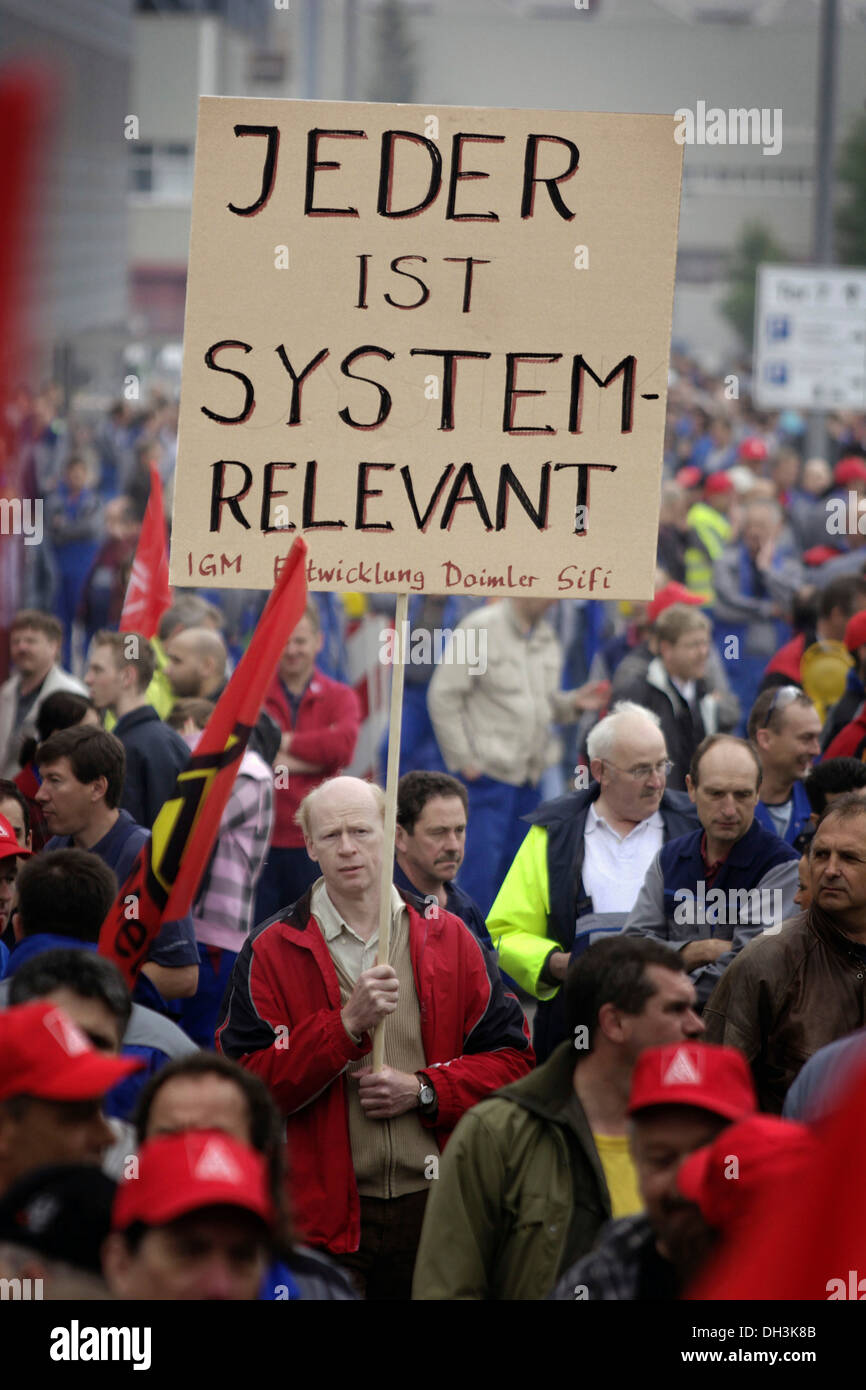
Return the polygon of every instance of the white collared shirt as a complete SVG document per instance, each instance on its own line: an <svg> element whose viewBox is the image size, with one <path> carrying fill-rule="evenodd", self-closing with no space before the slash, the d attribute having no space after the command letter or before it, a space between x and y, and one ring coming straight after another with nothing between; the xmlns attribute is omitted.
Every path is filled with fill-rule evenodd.
<svg viewBox="0 0 866 1390"><path fill-rule="evenodd" d="M585 829L585 847L582 877L585 891L592 899L594 913L630 912L633 907L649 866L664 843L664 824L660 810L635 826L623 837L596 813L595 804L590 804Z"/></svg>

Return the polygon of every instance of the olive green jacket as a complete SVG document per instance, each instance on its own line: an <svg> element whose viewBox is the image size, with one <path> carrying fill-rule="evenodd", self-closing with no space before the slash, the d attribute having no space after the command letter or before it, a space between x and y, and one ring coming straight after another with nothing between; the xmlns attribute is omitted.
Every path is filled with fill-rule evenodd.
<svg viewBox="0 0 866 1390"><path fill-rule="evenodd" d="M424 1300L542 1300L552 1290L558 1275L590 1250L601 1226L611 1217L610 1200L602 1168L587 1121L572 1088L577 1056L570 1040L560 1045L540 1068L472 1107L460 1120L441 1157L438 1180L432 1181L415 1268L413 1298Z"/></svg>

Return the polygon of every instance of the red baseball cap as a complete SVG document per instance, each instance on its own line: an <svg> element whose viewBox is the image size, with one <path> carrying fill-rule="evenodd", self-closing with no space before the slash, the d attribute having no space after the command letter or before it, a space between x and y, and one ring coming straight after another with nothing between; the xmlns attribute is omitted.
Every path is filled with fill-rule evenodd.
<svg viewBox="0 0 866 1390"><path fill-rule="evenodd" d="M734 484L728 473L723 470L720 470L709 475L706 480L704 486L704 492L706 496L728 493L734 490Z"/></svg>
<svg viewBox="0 0 866 1390"><path fill-rule="evenodd" d="M18 844L13 827L6 818L0 815L0 860L13 856L29 857L32 852Z"/></svg>
<svg viewBox="0 0 866 1390"><path fill-rule="evenodd" d="M835 485L845 485L862 480L866 480L866 462L862 457L855 455L850 455L839 461L834 469L833 477Z"/></svg>
<svg viewBox="0 0 866 1390"><path fill-rule="evenodd" d="M675 581L671 581L658 591L648 605L647 610L647 620L650 624L655 622L662 612L675 604L685 604L693 606L701 606L705 600L700 596L695 594L683 585Z"/></svg>
<svg viewBox="0 0 866 1390"><path fill-rule="evenodd" d="M680 1192L686 1199L696 1204L708 1225L722 1231L748 1214L753 1200L762 1198L773 1185L794 1175L814 1152L816 1142L808 1126L774 1116L757 1113L729 1127L713 1141L685 1158L680 1166L676 1181Z"/></svg>
<svg viewBox="0 0 866 1390"><path fill-rule="evenodd" d="M214 1206L237 1207L259 1217L270 1230L276 1224L276 1215L271 1197L266 1162L260 1154L223 1131L213 1130L189 1130L173 1134L159 1136L143 1143L138 1155L138 1175L124 1178L118 1186L112 1213L112 1230L122 1230L138 1221L150 1226L161 1226L191 1212Z"/></svg>
<svg viewBox="0 0 866 1390"><path fill-rule="evenodd" d="M820 545L812 547L803 553L802 558L803 563L813 568L819 567L830 560L838 558L842 551L829 546Z"/></svg>
<svg viewBox="0 0 866 1390"><path fill-rule="evenodd" d="M735 1048L699 1042L684 1042L678 1044L649 1048L640 1054L633 1073L628 1113L633 1114L656 1105L684 1105L705 1110L731 1120L739 1120L758 1111L758 1105L751 1073L743 1055Z"/></svg>
<svg viewBox="0 0 866 1390"><path fill-rule="evenodd" d="M0 1015L0 1100L23 1095L54 1101L88 1100L100 1097L115 1084L143 1066L141 1059L108 1057L93 1047L84 1034L68 1015L56 1005L44 1000L11 1007Z"/></svg>
<svg viewBox="0 0 866 1390"><path fill-rule="evenodd" d="M853 654L858 648L866 643L866 608L852 615L845 628L844 641L847 650Z"/></svg>
<svg viewBox="0 0 866 1390"><path fill-rule="evenodd" d="M679 469L675 476L676 483L685 490L690 490L699 486L702 481L702 475L699 468L693 465L686 465Z"/></svg>
<svg viewBox="0 0 866 1390"><path fill-rule="evenodd" d="M746 462L764 461L768 456L767 444L760 438L756 436L751 436L744 439L739 446L738 457Z"/></svg>

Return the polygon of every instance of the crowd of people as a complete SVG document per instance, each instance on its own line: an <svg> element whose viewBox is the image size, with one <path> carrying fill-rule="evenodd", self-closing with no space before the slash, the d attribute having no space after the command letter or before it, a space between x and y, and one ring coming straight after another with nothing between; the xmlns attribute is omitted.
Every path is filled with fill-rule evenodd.
<svg viewBox="0 0 866 1390"><path fill-rule="evenodd" d="M703 1286L752 1218L832 1142L829 1124L866 1080L866 529L856 524L866 492L866 415L829 416L826 457L806 457L806 422L793 412L762 416L751 405L747 370L713 378L677 351L672 356L654 597L626 603L508 597L485 603L416 594L409 605L412 629L446 634L445 657L416 660L407 670L390 897L382 904L385 782L348 775L365 712L347 677L346 623L365 608L387 627L394 596L313 593L286 644L242 759L190 912L159 927L133 988L98 948L101 927L189 761L261 614L263 593L176 590L152 637L120 630L123 601L155 463L171 502L177 409L166 399L119 404L97 420L62 413L55 388L14 398L7 423L19 488L43 506L41 545L6 539L8 677L0 688L0 1279L39 1278L51 1299L675 1300ZM381 909L391 916L387 963L378 963ZM384 1064L371 1065L376 1030L384 1037Z"/></svg>

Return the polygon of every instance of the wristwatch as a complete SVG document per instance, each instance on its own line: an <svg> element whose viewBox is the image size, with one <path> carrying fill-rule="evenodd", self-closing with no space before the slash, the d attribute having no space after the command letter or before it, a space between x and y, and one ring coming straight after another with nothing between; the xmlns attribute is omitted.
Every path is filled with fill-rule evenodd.
<svg viewBox="0 0 866 1390"><path fill-rule="evenodd" d="M438 1107L438 1101L434 1087L422 1073L416 1073L420 1083L418 1094L418 1106L422 1114L428 1115L433 1113Z"/></svg>

